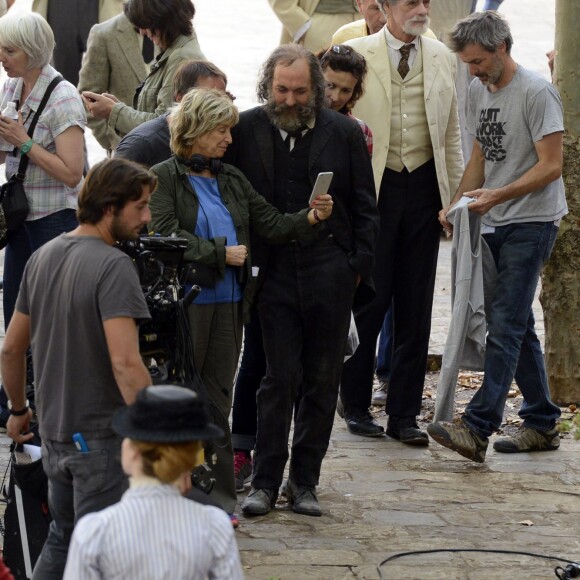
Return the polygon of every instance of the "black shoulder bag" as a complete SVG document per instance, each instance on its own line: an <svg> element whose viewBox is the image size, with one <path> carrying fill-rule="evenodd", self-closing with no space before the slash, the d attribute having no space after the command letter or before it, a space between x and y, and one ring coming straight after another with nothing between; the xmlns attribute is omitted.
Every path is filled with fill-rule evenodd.
<svg viewBox="0 0 580 580"><path fill-rule="evenodd" d="M6 227L6 234L0 233L0 247L4 247L8 242L8 237L10 233L19 229L29 213L29 205L23 185L27 168L29 161L28 155L24 154L21 158L17 172L0 188L0 202L4 216ZM54 89L64 78L59 75L50 83L45 92L42 100L34 116L28 131L29 138L33 138L34 131L40 116L43 111L50 96Z"/></svg>

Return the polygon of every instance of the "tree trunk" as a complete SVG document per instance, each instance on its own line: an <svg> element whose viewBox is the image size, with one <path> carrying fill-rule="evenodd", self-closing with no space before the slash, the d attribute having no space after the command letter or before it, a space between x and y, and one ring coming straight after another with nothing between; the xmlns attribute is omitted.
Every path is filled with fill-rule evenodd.
<svg viewBox="0 0 580 580"><path fill-rule="evenodd" d="M561 95L564 108L564 162L563 171L569 214L563 219L553 253L543 272L541 299L545 321L545 348L547 369L551 393L554 402L562 406L580 402L580 77L577 58L580 53L580 36L577 29L578 0L556 0L556 55L555 81Z"/></svg>

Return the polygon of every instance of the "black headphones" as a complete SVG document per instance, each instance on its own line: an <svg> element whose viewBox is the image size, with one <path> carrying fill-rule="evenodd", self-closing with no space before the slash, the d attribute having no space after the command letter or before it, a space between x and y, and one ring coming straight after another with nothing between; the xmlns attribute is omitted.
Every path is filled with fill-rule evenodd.
<svg viewBox="0 0 580 580"><path fill-rule="evenodd" d="M219 158L211 158L198 154L194 154L188 159L177 156L177 160L191 168L196 173L200 173L208 169L212 174L216 175L222 171L223 167L223 161Z"/></svg>

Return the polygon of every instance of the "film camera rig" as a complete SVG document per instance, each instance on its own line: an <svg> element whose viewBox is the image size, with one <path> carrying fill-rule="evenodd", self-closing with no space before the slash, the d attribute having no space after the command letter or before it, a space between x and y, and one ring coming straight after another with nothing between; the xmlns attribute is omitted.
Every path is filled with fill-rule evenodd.
<svg viewBox="0 0 580 580"><path fill-rule="evenodd" d="M174 236L143 235L137 240L120 242L117 247L131 258L135 265L151 317L149 321L142 323L139 328L139 346L141 355L151 375L154 384L179 383L194 389L204 397L210 407L213 407L194 363L194 356L187 309L201 290L199 286L186 283L191 269L185 262L184 255L187 245L187 239ZM209 494L216 480L211 477L211 467L215 462L212 444L208 442L205 446L206 462L194 469L191 475L193 486Z"/></svg>
<svg viewBox="0 0 580 580"><path fill-rule="evenodd" d="M139 342L140 352L148 368L155 383L179 382L189 384L195 384L198 378L193 361L193 351L190 335L187 308L199 293L201 288L194 286L186 292L186 282L188 270L183 257L187 244L186 238L155 236L140 236L138 240L125 241L118 244L119 248L131 258L137 269L141 286L152 318L139 326Z"/></svg>

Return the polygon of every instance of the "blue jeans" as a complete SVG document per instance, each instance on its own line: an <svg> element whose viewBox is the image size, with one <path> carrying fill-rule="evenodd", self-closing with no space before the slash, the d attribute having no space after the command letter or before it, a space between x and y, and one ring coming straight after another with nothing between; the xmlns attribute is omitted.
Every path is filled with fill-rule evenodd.
<svg viewBox="0 0 580 580"><path fill-rule="evenodd" d="M76 228L78 224L75 211L71 209L64 209L37 220L26 221L20 229L12 233L5 250L3 278L3 301L5 328L7 328L13 314L24 269L29 258L36 250L49 241L55 238L62 233L68 232Z"/></svg>
<svg viewBox="0 0 580 580"><path fill-rule="evenodd" d="M487 317L488 330L483 383L467 407L463 418L466 424L483 438L488 437L500 427L507 395L514 376L524 399L519 415L524 421L524 426L543 431L553 428L556 420L560 415L560 409L551 402L541 346L534 329L534 320L532 305L540 273L544 263L549 258L559 229L551 222L531 222L497 227L494 233L483 235L493 255L497 270L497 280Z"/></svg>
<svg viewBox="0 0 580 580"><path fill-rule="evenodd" d="M379 337L377 357L376 375L380 382L381 381L387 382L390 380L392 353L393 355L393 326L392 305L387 312L383 322Z"/></svg>
<svg viewBox="0 0 580 580"><path fill-rule="evenodd" d="M77 450L72 442L66 443L43 439L42 448L42 458L43 466L48 478L48 504L53 520L50 525L48 537L33 571L33 580L60 580L63 575L73 528L76 523L83 515L101 510L118 502L128 486L127 479L123 473L120 462L121 437L112 436L107 438L95 439L86 438L89 452L82 453Z"/></svg>
<svg viewBox="0 0 580 580"><path fill-rule="evenodd" d="M498 10L500 5L502 4L503 0L486 0L483 10Z"/></svg>

